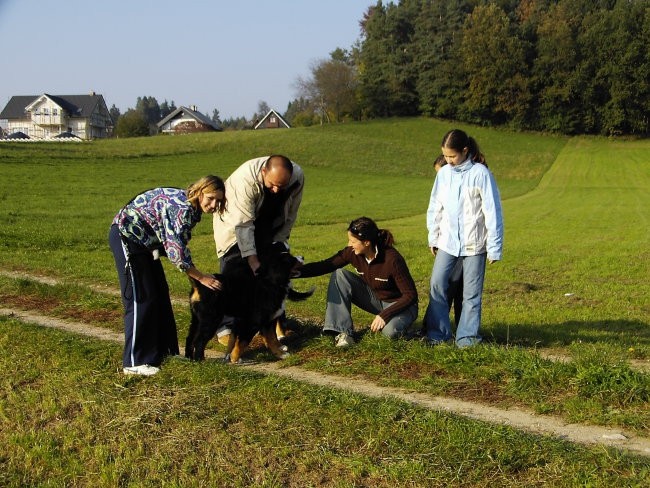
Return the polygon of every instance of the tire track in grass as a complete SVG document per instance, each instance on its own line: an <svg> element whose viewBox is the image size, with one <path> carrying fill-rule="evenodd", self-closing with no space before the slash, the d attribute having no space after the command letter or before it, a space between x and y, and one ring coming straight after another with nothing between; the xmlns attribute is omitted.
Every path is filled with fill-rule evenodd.
<svg viewBox="0 0 650 488"><path fill-rule="evenodd" d="M239 367L267 375L274 375L320 387L342 390L374 398L392 398L435 411L499 425L505 425L523 431L540 435L546 435L572 442L592 446L604 446L616 448L650 457L650 439L611 428L568 423L560 418L549 416L543 416L518 408L502 409L482 404L458 400L450 397L433 396L392 387L384 387L363 379L336 376L305 370L295 366L283 367L281 362L243 364ZM21 322L62 330L103 340L121 343L124 339L122 334L79 322L66 321L30 312L0 307L0 315L16 319ZM214 351L206 350L206 356L212 359L221 359L224 355Z"/></svg>

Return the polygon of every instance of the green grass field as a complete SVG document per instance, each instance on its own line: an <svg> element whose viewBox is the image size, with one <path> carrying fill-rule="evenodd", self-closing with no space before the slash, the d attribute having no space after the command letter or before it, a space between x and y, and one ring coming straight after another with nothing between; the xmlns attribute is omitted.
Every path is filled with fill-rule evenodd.
<svg viewBox="0 0 650 488"><path fill-rule="evenodd" d="M542 485L569 486L644 485L650 481L649 462L611 451L594 450L426 411L392 401L377 401L260 376L209 361L200 365L170 362L157 381L123 378L119 373L120 347L55 332L20 326L14 320L0 319L0 340L4 346L0 436L7 449L0 457L0 484L71 486L333 486ZM650 378L630 367L629 360L650 360L650 239L647 210L650 200L650 141L572 138L461 126L477 139L500 186L506 229L503 261L487 268L482 332L489 344L463 352L450 347L428 349L408 341L391 342L365 334L353 351L339 351L317 333L324 312L327 277L296 281L296 288L318 287L313 299L289 307L292 317L306 324L287 364L330 373L361 376L382 383L559 415L572 422L610 425L650 437ZM423 316L432 261L426 242L425 213L434 173L431 167L449 123L427 119L398 119L279 131L244 132L104 141L75 145L2 143L0 150L0 269L61 278L63 285L51 286L0 277L0 304L37 308L49 315L82 319L99 326L121 331L119 299L90 290L88 284L116 287L115 269L107 242L108 227L115 212L138 191L161 185L184 186L209 172L225 177L247 158L282 152L303 166L307 179L304 200L291 241L293 250L310 261L327 257L346 244L345 228L351 219L366 214L393 232L419 288ZM199 269L218 271L209 218L198 224L190 247ZM188 288L186 276L166 266L173 297L183 300ZM540 359L539 350L557 351L574 359L566 365ZM185 305L175 307L182 342L189 318ZM370 316L355 313L357 327L363 331Z"/></svg>

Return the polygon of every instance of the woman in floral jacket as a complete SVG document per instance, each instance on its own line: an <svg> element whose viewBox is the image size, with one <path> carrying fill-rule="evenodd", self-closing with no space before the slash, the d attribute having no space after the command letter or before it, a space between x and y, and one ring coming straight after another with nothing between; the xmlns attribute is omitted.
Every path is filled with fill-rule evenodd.
<svg viewBox="0 0 650 488"><path fill-rule="evenodd" d="M191 237L191 230L200 221L202 213L223 213L226 204L224 182L220 177L209 175L192 184L187 190L167 187L152 189L139 194L125 205L114 218L109 233L109 243L114 256L121 287L122 300L124 305L125 343L123 358L123 373L129 374L151 375L157 373L165 356L179 354L176 325L169 295L169 290L159 256L164 255L181 271L212 289L220 289L220 283L210 274L202 273L194 265L187 245Z"/></svg>

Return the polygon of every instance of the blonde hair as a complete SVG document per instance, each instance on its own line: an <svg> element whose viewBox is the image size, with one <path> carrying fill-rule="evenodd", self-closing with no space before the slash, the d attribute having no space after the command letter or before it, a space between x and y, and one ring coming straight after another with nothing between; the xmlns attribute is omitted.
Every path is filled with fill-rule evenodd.
<svg viewBox="0 0 650 488"><path fill-rule="evenodd" d="M189 186L187 190L187 194L188 202L196 209L198 209L200 205L199 201L203 194L208 193L215 193L219 191L223 192L224 198L217 203L217 208L216 212L221 216L224 212L226 208L225 186L224 182L220 177L212 175L207 175Z"/></svg>

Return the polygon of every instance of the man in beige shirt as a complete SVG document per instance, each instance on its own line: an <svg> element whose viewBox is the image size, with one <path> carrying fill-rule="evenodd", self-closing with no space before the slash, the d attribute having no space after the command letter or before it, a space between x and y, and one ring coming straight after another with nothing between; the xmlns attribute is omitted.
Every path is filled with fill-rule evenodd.
<svg viewBox="0 0 650 488"><path fill-rule="evenodd" d="M213 219L214 237L222 274L233 261L245 259L255 274L261 263L257 253L275 242L281 242L289 249L288 241L302 198L304 183L304 175L300 166L280 154L248 160L232 173L225 183L227 206L223 214ZM227 344L234 318L226 316L217 332L219 343Z"/></svg>
<svg viewBox="0 0 650 488"><path fill-rule="evenodd" d="M281 155L272 155L246 161L225 181L227 205L226 211L213 219L214 238L222 272L231 260L241 258L246 259L254 273L259 268L258 247L267 246L274 242L282 242L288 247L288 241L302 198L304 183L304 175L300 166Z"/></svg>

